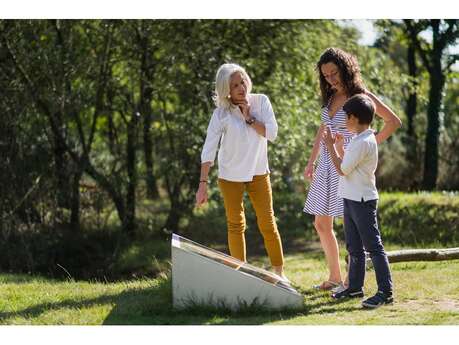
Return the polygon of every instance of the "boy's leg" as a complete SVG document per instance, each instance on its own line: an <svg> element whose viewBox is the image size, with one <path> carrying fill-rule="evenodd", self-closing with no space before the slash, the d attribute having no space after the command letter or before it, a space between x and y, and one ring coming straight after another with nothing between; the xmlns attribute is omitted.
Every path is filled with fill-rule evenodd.
<svg viewBox="0 0 459 345"><path fill-rule="evenodd" d="M223 197L227 221L228 239L228 244L230 252L230 255L240 260L245 262L246 260L245 227L245 218L243 202L244 184L241 182L236 182L219 179L218 184Z"/></svg>
<svg viewBox="0 0 459 345"><path fill-rule="evenodd" d="M378 290L386 294L392 294L392 279L387 256L384 249L377 221L377 200L369 200L369 201L358 203L360 204L357 219L357 226L365 248L367 252L369 252L375 271L378 288Z"/></svg>
<svg viewBox="0 0 459 345"><path fill-rule="evenodd" d="M256 214L257 222L260 231L264 239L264 244L273 267L279 267L283 266L284 262L283 252L281 238L279 233L274 215L270 177L268 173L264 175L257 175L253 177L253 181L246 183L246 189Z"/></svg>
<svg viewBox="0 0 459 345"><path fill-rule="evenodd" d="M355 219L356 210L354 205L355 201L344 199L344 225L346 245L349 255L349 285L348 289L352 291L361 290L364 284L365 272L365 255L362 240L359 233Z"/></svg>

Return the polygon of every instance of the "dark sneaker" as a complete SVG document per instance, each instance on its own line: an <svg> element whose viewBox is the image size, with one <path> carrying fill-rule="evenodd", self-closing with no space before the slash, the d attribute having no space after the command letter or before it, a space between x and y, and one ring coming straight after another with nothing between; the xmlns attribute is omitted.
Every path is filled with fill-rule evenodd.
<svg viewBox="0 0 459 345"><path fill-rule="evenodd" d="M378 291L375 295L369 298L362 302L362 306L366 308L370 308L374 309L379 307L385 304L388 304L393 303L393 297L391 293L385 293L381 291Z"/></svg>
<svg viewBox="0 0 459 345"><path fill-rule="evenodd" d="M332 293L331 297L335 299L339 299L356 298L360 297L360 298L364 296L364 293L362 289L358 290L351 290L347 288L347 289L333 293Z"/></svg>

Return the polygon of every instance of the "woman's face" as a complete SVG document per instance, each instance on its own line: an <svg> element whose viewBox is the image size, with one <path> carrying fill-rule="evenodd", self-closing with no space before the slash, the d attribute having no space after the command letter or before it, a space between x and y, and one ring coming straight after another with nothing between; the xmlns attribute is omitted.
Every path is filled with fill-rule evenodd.
<svg viewBox="0 0 459 345"><path fill-rule="evenodd" d="M338 91L342 90L343 89L343 85L341 80L340 73L338 66L332 62L331 62L324 64L320 67L322 75L330 86L334 89Z"/></svg>
<svg viewBox="0 0 459 345"><path fill-rule="evenodd" d="M230 93L231 101L234 103L245 101L247 97L247 84L246 80L244 80L241 73L240 72L236 72L231 76L230 83Z"/></svg>

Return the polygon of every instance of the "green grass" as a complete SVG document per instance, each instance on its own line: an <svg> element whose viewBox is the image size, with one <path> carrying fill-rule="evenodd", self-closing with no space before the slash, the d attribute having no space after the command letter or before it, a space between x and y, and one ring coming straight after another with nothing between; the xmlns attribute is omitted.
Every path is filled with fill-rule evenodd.
<svg viewBox="0 0 459 345"><path fill-rule="evenodd" d="M185 311L174 311L171 306L171 285L166 273L156 279L142 279L119 283L93 282L57 281L38 277L4 274L0 274L0 324L15 325L54 325L58 324L73 325L129 324L175 325L184 324L235 324L250 325L259 324L304 325L336 324L341 325L381 324L388 325L435 325L439 324L459 325L459 260L438 262L399 263L391 265L395 287L395 296L396 302L392 305L369 311L362 309L358 300L336 302L330 299L327 293L314 292L310 287L325 278L326 266L319 251L308 251L301 254L286 254L287 273L304 297L304 308L296 311L268 311L261 308L248 308L234 314L228 310L197 306ZM376 291L374 271L368 271L365 288L368 296ZM251 262L261 266L267 266L267 258L253 258ZM388 250L398 248L389 246Z"/></svg>

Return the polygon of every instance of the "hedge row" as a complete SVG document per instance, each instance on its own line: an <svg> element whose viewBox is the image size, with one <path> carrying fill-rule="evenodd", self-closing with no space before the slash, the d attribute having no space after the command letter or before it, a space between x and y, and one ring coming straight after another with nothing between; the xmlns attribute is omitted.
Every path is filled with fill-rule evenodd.
<svg viewBox="0 0 459 345"><path fill-rule="evenodd" d="M380 226L384 240L400 244L428 244L435 243L459 245L459 194L450 192L442 192L431 193L422 192L418 193L381 193L379 205L379 218Z"/></svg>

